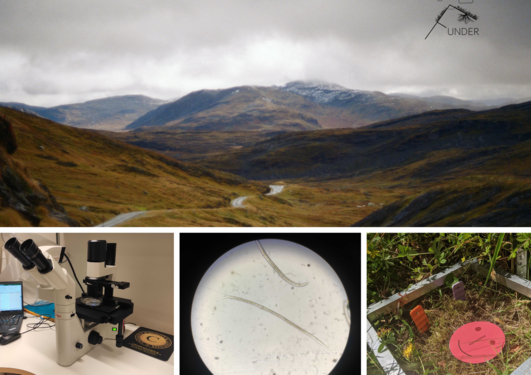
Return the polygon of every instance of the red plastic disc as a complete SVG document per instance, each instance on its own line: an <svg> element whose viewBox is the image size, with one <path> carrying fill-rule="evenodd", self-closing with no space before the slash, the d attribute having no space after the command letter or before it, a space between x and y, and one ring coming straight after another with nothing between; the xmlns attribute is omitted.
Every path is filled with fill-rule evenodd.
<svg viewBox="0 0 531 375"><path fill-rule="evenodd" d="M464 325L454 332L450 340L450 349L453 355L458 359L467 363L483 363L492 359L500 353L505 343L505 336L501 328L494 324L487 322L472 322Z"/></svg>

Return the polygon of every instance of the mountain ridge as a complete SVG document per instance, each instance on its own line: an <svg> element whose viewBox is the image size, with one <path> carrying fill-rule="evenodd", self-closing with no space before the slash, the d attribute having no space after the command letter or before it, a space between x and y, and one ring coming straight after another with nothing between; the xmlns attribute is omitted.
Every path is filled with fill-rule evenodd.
<svg viewBox="0 0 531 375"><path fill-rule="evenodd" d="M355 127L366 125L375 121L426 111L431 109L428 105L418 100L389 97L383 93L348 89L336 84L294 81L282 86L241 86L216 90L201 90L193 92L171 103L166 104L144 115L127 126L129 130L156 126L184 130L254 130L277 131L310 130L321 128Z"/></svg>
<svg viewBox="0 0 531 375"><path fill-rule="evenodd" d="M115 96L92 100L81 103L68 104L51 107L41 107L28 105L23 103L7 102L0 103L0 106L19 110L23 112L39 116L53 121L59 123L75 127L106 130L122 130L129 123L142 115L164 103L164 100L151 98L143 95L125 95L121 96Z"/></svg>

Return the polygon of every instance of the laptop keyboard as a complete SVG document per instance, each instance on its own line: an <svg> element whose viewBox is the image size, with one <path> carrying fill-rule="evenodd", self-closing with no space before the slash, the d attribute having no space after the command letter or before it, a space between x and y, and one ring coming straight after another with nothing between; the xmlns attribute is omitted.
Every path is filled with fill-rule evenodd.
<svg viewBox="0 0 531 375"><path fill-rule="evenodd" d="M21 318L21 315L15 315L11 316L6 316L0 317L0 326L5 325L7 326L16 325L18 324Z"/></svg>

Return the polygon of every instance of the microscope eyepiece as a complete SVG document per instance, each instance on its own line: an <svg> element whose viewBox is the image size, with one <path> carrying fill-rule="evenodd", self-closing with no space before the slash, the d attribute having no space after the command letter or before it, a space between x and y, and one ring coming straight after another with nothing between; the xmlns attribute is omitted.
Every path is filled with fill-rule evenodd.
<svg viewBox="0 0 531 375"><path fill-rule="evenodd" d="M20 249L21 246L19 242L16 237L12 237L5 243L4 248L18 260L22 265L25 270L30 270L35 267L35 264L22 253Z"/></svg>
<svg viewBox="0 0 531 375"><path fill-rule="evenodd" d="M116 264L116 252L117 244L115 243L107 243L106 261L105 262L106 266L115 266Z"/></svg>
<svg viewBox="0 0 531 375"><path fill-rule="evenodd" d="M21 252L35 264L41 274L46 274L53 270L53 266L43 254L42 252L34 242L33 240L29 239L20 244L20 248Z"/></svg>
<svg viewBox="0 0 531 375"><path fill-rule="evenodd" d="M88 245L87 262L93 262L98 263L106 261L107 243L105 240L89 240Z"/></svg>

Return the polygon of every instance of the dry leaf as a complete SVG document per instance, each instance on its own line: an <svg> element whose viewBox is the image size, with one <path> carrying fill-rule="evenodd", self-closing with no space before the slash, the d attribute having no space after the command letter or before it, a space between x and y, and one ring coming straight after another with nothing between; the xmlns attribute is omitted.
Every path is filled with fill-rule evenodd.
<svg viewBox="0 0 531 375"><path fill-rule="evenodd" d="M492 270L490 275L492 280L496 281L496 274L495 270Z"/></svg>
<svg viewBox="0 0 531 375"><path fill-rule="evenodd" d="M445 370L446 364L444 361L440 361L442 362L438 362L438 365L443 367Z"/></svg>
<svg viewBox="0 0 531 375"><path fill-rule="evenodd" d="M499 324L504 324L502 320L498 318L494 317L494 321Z"/></svg>
<svg viewBox="0 0 531 375"><path fill-rule="evenodd" d="M521 349L521 345L516 346L512 347L511 346L510 352L513 352L514 353L520 350Z"/></svg>

